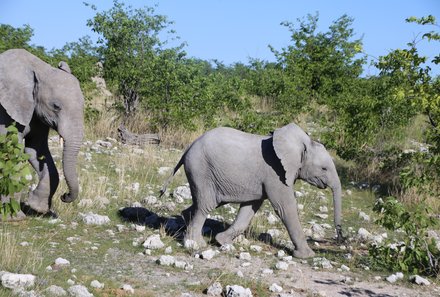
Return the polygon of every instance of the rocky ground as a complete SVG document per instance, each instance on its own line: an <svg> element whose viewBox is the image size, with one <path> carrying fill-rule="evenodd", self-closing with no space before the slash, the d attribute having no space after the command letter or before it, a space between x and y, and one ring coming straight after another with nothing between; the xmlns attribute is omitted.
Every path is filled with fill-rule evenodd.
<svg viewBox="0 0 440 297"><path fill-rule="evenodd" d="M56 198L53 207L60 217L56 219L31 217L22 222L4 223L0 226L0 247L4 256L15 260L0 267L0 296L259 296L369 296L373 297L404 296L440 296L440 290L435 279L418 278L391 271L377 271L367 265L368 244L383 241L391 235L375 226L371 207L375 200L374 186L344 180L344 231L348 238L346 243L339 245L333 240L331 193L313 188L306 184L299 184L296 188L304 231L310 238L309 243L316 253L316 257L305 260L293 259L290 252L292 247L285 229L268 203L263 206L246 234L237 238L233 245L217 246L212 237L231 223L238 209L236 205L227 205L216 210L208 220L204 228L205 238L210 244L206 248L190 251L182 247L183 222L178 214L192 202L184 174L178 175L166 196L159 199L158 191L171 168L180 156L181 151L156 147L142 148L121 145L112 139L86 142L80 156L81 180L81 196L79 201L69 205L63 204ZM58 163L61 150L56 137L51 139L52 150Z"/></svg>

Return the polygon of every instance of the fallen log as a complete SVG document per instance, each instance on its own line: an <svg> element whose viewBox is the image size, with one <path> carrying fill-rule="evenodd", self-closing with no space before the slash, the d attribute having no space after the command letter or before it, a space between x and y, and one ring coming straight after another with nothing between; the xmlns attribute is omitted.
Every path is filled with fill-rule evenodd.
<svg viewBox="0 0 440 297"><path fill-rule="evenodd" d="M119 139L122 143L132 145L137 145L142 146L152 144L156 144L157 146L160 142L160 138L158 134L139 134L133 133L127 130L124 125L121 124L118 129L118 133Z"/></svg>

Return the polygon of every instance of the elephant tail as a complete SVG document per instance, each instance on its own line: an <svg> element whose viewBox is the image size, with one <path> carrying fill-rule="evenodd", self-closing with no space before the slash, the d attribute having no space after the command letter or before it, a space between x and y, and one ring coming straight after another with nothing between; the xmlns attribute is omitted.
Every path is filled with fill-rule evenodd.
<svg viewBox="0 0 440 297"><path fill-rule="evenodd" d="M159 198L161 198L165 193L168 186L171 182L173 180L174 176L181 166L183 165L185 157L189 149L189 147L184 153L177 164L176 165L170 175L166 180L161 188Z"/></svg>

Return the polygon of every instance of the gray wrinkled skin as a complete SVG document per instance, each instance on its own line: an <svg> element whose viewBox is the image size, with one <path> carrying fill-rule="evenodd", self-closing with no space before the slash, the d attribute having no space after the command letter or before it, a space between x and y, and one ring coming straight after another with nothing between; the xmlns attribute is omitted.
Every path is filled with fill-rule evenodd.
<svg viewBox="0 0 440 297"><path fill-rule="evenodd" d="M226 203L239 203L240 207L237 217L231 226L224 232L217 234L216 239L220 244L230 243L238 235L244 232L256 212L261 206L264 199L268 199L286 227L291 239L295 246L294 256L300 258L312 257L314 253L308 246L298 218L297 202L292 187L298 178L322 189L329 187L333 190L334 210L334 220L339 237L341 221L341 184L333 160L323 145L310 139L308 135L294 123L275 130L272 136L253 135L229 128L217 128L207 132L193 142L186 151L163 187L162 194L178 169L183 165L191 189L193 204L181 213L188 225L184 241L193 240L201 247L205 245L201 230L208 214L215 208Z"/></svg>
<svg viewBox="0 0 440 297"><path fill-rule="evenodd" d="M36 189L29 194L28 203L31 209L39 213L46 213L50 211L52 197L56 191L59 181L59 176L48 147L48 136L50 128L55 129L64 140L63 161L63 170L69 190L61 199L65 202L71 202L77 198L79 189L76 168L77 157L83 137L83 118L84 100L78 80L70 73L70 69L65 62L60 63L60 69L55 68L44 62L37 57L22 49L11 49L0 54L0 133L5 133L5 128L14 122L19 130L19 138L25 142L25 152L30 155L30 162L39 177L39 182Z"/></svg>

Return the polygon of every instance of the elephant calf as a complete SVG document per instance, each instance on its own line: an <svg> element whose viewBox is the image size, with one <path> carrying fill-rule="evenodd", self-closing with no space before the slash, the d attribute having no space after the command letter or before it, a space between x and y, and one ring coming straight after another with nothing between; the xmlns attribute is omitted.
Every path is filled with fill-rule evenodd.
<svg viewBox="0 0 440 297"><path fill-rule="evenodd" d="M236 219L228 229L215 237L220 244L230 243L238 235L245 231L254 215L267 197L286 227L295 248L293 255L298 258L306 258L315 255L307 243L298 216L297 203L292 186L298 178L322 189L329 187L333 190L334 212L334 220L339 240L342 236L341 229L341 184L334 164L331 157L322 144L314 141L300 128L294 124L290 124L274 131L273 136L264 136L249 134L230 128L217 128L207 132L192 143L183 155L162 189L162 194L177 171L183 165L191 189L193 204L182 213L188 228L184 240L185 244L194 241L200 246L206 245L201 230L208 214L215 208L226 203L239 203L240 207Z"/></svg>
<svg viewBox="0 0 440 297"><path fill-rule="evenodd" d="M84 99L80 87L79 81L71 74L69 66L64 62L60 62L59 67L55 68L23 49L11 49L0 54L0 133L6 133L6 127L15 123L19 131L19 139L25 143L25 152L31 156L29 160L38 175L39 182L35 190L30 193L28 200L28 205L32 210L43 214L50 211L51 201L59 183L59 175L48 147L48 137L50 128L55 129L64 140L63 157L63 170L69 193L64 194L61 198L63 202L71 202L78 197L79 187L76 166L78 153L82 142L84 129L83 121Z"/></svg>

